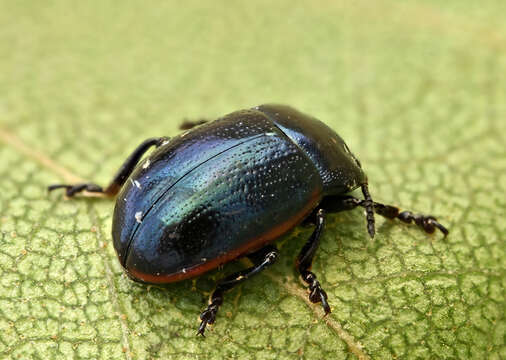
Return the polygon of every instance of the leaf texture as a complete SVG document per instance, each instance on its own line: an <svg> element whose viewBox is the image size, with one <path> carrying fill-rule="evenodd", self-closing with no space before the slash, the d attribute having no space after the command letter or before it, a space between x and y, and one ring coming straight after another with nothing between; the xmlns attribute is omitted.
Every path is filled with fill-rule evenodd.
<svg viewBox="0 0 506 360"><path fill-rule="evenodd" d="M504 1L490 1L480 5L469 1L359 1L341 4L320 0L305 4L290 1L150 3L132 2L0 2L0 358L209 359L428 359L506 359L506 219L506 33ZM47 184L88 180L105 185L131 150L146 137L175 135L183 118L211 118L266 102L287 103L319 118L340 133L366 169L373 199L434 215L452 231L449 237L428 236L413 226L377 219L377 238L369 240L360 210L330 216L313 269L329 296L333 312L325 318L319 305L310 304L304 287L293 268L293 260L312 230L299 227L278 242L282 256L276 265L227 294L215 325L204 339L195 336L198 320L216 280L244 264L231 265L202 277L161 288L137 285L124 276L115 255L110 236L113 202L98 197L67 200L57 194L46 194Z"/></svg>

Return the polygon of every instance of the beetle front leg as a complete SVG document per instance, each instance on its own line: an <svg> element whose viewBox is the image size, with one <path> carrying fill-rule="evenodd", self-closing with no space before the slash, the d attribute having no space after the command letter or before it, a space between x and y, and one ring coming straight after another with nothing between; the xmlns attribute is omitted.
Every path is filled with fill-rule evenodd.
<svg viewBox="0 0 506 360"><path fill-rule="evenodd" d="M438 228L446 237L450 232L441 224L440 224L434 216L415 213L408 211L400 211L400 209L394 206L373 202L374 212L377 214L392 220L396 218L406 223L413 223L413 222L427 233L433 233ZM333 196L324 199L322 202L322 206L329 211L336 212L354 209L359 206L364 207L365 205L365 201L351 196Z"/></svg>
<svg viewBox="0 0 506 360"><path fill-rule="evenodd" d="M309 286L309 292L310 290L309 298L311 302L316 303L321 302L326 315L332 311L327 301L327 294L322 288L314 273L310 271L315 253L319 245L320 238L325 224L325 212L321 207L314 212L316 228L309 239L301 250L297 258L296 263L297 268L302 278Z"/></svg>
<svg viewBox="0 0 506 360"><path fill-rule="evenodd" d="M443 233L445 237L450 233L442 224L440 224L434 216L430 215L426 215L418 213L413 213L410 211L404 211L400 212L398 208L393 206L376 203L374 205L376 213L385 217L392 219L396 218L406 223L411 223L413 222L427 233L432 234L437 228Z"/></svg>
<svg viewBox="0 0 506 360"><path fill-rule="evenodd" d="M215 321L217 313L223 302L223 295L225 291L229 290L254 275L260 272L275 262L278 257L278 251L273 245L269 245L247 256L254 264L254 266L232 274L219 281L216 288L211 297L209 305L200 315L201 322L197 334L204 336L204 332L207 324L213 324Z"/></svg>
<svg viewBox="0 0 506 360"><path fill-rule="evenodd" d="M154 146L159 147L169 138L163 137L158 138L150 138L141 143L125 161L120 168L109 185L109 186L104 189L100 186L94 183L70 184L56 184L48 186L48 191L51 191L62 188L66 190L66 194L68 197L72 197L76 194L85 191L97 193L102 193L108 196L114 196L117 194L144 154L150 147Z"/></svg>

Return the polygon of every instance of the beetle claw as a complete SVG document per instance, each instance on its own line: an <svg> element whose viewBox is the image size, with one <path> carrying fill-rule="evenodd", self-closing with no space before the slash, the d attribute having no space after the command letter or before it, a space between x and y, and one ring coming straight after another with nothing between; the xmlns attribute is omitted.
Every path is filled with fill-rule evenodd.
<svg viewBox="0 0 506 360"><path fill-rule="evenodd" d="M204 333L206 328L207 322L203 320L202 320L197 333L196 336L202 335L200 336L205 337L205 335Z"/></svg>
<svg viewBox="0 0 506 360"><path fill-rule="evenodd" d="M330 312L331 314L331 310L330 306L327 301L327 296L326 292L322 289L321 288L320 299L321 303L325 313L324 316L327 316Z"/></svg>
<svg viewBox="0 0 506 360"><path fill-rule="evenodd" d="M443 226L443 225L436 221L434 221L434 226L440 230L444 235L445 238L449 233L449 230L445 229L447 228Z"/></svg>
<svg viewBox="0 0 506 360"><path fill-rule="evenodd" d="M434 216L428 215L418 214L414 214L410 211L402 211L397 217L402 221L406 223L411 223L413 222L427 233L432 234L436 228L440 230L444 235L446 237L450 232L441 224L437 220Z"/></svg>
<svg viewBox="0 0 506 360"><path fill-rule="evenodd" d="M321 303L325 313L325 316L331 312L331 310L327 300L328 297L326 293L322 288L314 273L308 271L301 276L305 282L309 284L309 300L313 303Z"/></svg>
<svg viewBox="0 0 506 360"><path fill-rule="evenodd" d="M212 302L207 308L207 309L202 312L200 316L201 322L196 336L201 335L204 337L206 336L204 334L207 324L212 324L215 322L216 316L218 310L219 304L217 303Z"/></svg>

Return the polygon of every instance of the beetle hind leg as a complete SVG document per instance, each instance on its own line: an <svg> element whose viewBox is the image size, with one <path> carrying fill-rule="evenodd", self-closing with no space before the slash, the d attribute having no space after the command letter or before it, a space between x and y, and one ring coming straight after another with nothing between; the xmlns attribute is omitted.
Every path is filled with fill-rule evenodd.
<svg viewBox="0 0 506 360"><path fill-rule="evenodd" d="M150 138L141 143L125 161L120 168L109 185L104 189L100 186L93 183L71 184L56 184L48 186L48 191L52 191L58 189L65 189L66 196L71 197L83 191L86 191L94 193L101 193L108 196L114 196L117 194L144 154L150 147L154 146L158 147L164 144L169 139L165 137L158 138Z"/></svg>
<svg viewBox="0 0 506 360"><path fill-rule="evenodd" d="M325 211L321 208L314 213L316 227L311 236L299 253L296 262L297 268L302 278L309 286L309 298L311 302L316 303L322 302L321 303L326 315L332 311L327 301L327 294L322 288L315 274L310 270L314 256L319 245L319 241L325 224Z"/></svg>
<svg viewBox="0 0 506 360"><path fill-rule="evenodd" d="M204 335L207 324L212 324L215 322L217 313L223 302L223 295L225 291L229 290L254 275L260 272L275 262L278 257L278 251L273 245L268 245L253 253L247 256L254 264L254 266L229 275L218 282L216 289L211 296L210 302L207 308L201 313L200 317L201 323L198 330L197 335Z"/></svg>

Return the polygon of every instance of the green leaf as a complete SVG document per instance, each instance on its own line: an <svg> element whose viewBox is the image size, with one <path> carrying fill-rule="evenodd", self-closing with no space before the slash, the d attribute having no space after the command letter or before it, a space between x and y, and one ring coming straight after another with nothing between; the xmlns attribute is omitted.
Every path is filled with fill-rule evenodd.
<svg viewBox="0 0 506 360"><path fill-rule="evenodd" d="M506 194L506 31L504 2L439 1L355 1L351 3L278 1L232 2L176 2L1 2L0 7L0 352L1 358L239 359L271 359L506 358L505 280ZM367 236L362 211L331 215L313 268L328 293L333 312L325 318L319 305L309 304L306 290L293 269L293 259L312 230L301 227L279 241L282 255L278 264L227 294L216 323L204 339L195 336L199 316L217 279L242 264L229 266L195 280L178 283L161 289L134 284L122 272L112 247L110 231L113 202L98 198L65 199L59 194L46 194L47 184L85 180L106 184L126 156L143 138L175 134L183 118L210 118L266 102L288 103L325 121L342 135L367 170L373 199L436 215L452 232L447 238L427 235L415 227L377 218L377 235L373 242Z"/></svg>

